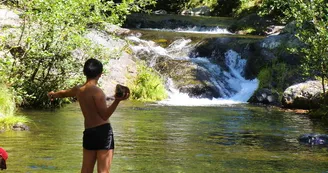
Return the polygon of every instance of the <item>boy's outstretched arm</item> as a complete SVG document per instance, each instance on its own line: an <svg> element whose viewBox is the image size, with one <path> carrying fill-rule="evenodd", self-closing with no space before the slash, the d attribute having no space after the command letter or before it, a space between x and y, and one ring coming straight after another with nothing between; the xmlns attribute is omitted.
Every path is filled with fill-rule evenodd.
<svg viewBox="0 0 328 173"><path fill-rule="evenodd" d="M103 120L107 121L109 118L113 113L116 109L120 101L128 99L130 95L130 91L129 90L125 93L124 93L122 97L119 97L115 96L115 99L110 106L107 106L106 101L106 97L103 91L97 92L97 93L93 98L99 114Z"/></svg>
<svg viewBox="0 0 328 173"><path fill-rule="evenodd" d="M77 86L75 87L74 87L70 89L57 91L57 92L52 91L47 94L50 99L57 98L71 97L75 97L79 87Z"/></svg>

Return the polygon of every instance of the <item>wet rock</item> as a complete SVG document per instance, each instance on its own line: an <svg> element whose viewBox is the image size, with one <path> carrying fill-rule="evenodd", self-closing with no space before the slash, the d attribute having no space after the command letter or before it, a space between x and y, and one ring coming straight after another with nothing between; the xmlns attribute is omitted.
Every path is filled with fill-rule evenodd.
<svg viewBox="0 0 328 173"><path fill-rule="evenodd" d="M12 129L16 131L29 131L29 127L25 124L20 122L18 123L14 125L13 125Z"/></svg>
<svg viewBox="0 0 328 173"><path fill-rule="evenodd" d="M258 90L257 90L253 95L248 101L248 102L253 103L259 103L269 105L278 105L280 104L279 100L279 96L278 92L273 91L267 88L263 88Z"/></svg>
<svg viewBox="0 0 328 173"><path fill-rule="evenodd" d="M304 134L300 136L299 135L298 141L302 144L313 146L314 145L328 145L328 135L324 134Z"/></svg>

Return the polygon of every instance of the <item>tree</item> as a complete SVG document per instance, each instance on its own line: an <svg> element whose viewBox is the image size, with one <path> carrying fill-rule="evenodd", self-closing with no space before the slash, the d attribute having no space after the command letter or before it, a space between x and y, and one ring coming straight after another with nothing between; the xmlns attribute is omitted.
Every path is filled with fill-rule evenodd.
<svg viewBox="0 0 328 173"><path fill-rule="evenodd" d="M0 64L1 69L0 76L5 81L14 88L21 101L21 106L45 107L50 106L46 94L48 91L71 87L81 78L81 67L86 58L98 56L95 52L99 51L98 47L91 48L91 43L83 37L89 27L101 28L105 22L120 25L124 20L126 15L133 11L140 11L146 6L150 5L156 2L155 0L124 0L120 3L114 3L113 1L93 0L17 0L16 5L23 10L21 17L24 21L21 27L21 33L16 44L9 47L11 55L7 54L1 59ZM73 56L72 52L79 50L86 55L81 57ZM2 44L6 45L11 38L5 38ZM5 45L2 49L9 49Z"/></svg>
<svg viewBox="0 0 328 173"><path fill-rule="evenodd" d="M285 11L285 14L295 20L298 31L296 35L300 40L306 44L306 46L300 50L305 54L302 66L305 71L308 75L314 76L318 76L321 78L324 95L326 91L325 86L325 79L327 79L328 52L328 3L324 0L292 0L290 4L290 9Z"/></svg>

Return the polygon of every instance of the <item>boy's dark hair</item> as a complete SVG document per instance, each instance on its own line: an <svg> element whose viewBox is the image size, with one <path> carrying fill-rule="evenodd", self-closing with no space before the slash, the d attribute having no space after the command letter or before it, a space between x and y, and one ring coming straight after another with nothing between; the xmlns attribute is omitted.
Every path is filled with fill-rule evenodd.
<svg viewBox="0 0 328 173"><path fill-rule="evenodd" d="M85 62L83 70L84 75L89 79L95 78L103 72L103 67L102 63L98 60L92 58L90 59L89 59Z"/></svg>

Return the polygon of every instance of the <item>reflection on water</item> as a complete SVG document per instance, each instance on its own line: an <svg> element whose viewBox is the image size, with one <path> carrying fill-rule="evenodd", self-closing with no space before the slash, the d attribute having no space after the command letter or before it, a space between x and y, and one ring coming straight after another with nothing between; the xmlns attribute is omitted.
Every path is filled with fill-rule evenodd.
<svg viewBox="0 0 328 173"><path fill-rule="evenodd" d="M136 172L145 173L178 172L189 173L228 172L328 172L328 156L326 147L310 147L298 144L297 138L300 134L311 133L327 133L327 129L317 122L315 124L303 115L279 112L272 109L251 106L246 104L240 104L212 107L189 107L150 105L141 105L137 103L125 102L118 109L110 119L115 133L116 147L112 169L112 173ZM77 104L73 104L55 112L39 111L25 111L21 113L33 119L29 132L6 132L0 134L0 145L9 152L8 167L7 172L19 173L50 172L80 172L82 153L81 142L83 127L83 120Z"/></svg>

